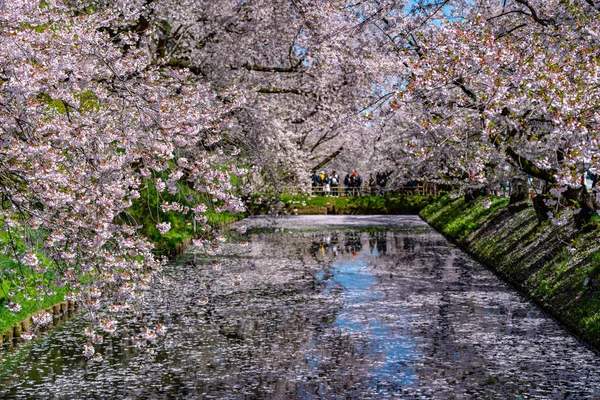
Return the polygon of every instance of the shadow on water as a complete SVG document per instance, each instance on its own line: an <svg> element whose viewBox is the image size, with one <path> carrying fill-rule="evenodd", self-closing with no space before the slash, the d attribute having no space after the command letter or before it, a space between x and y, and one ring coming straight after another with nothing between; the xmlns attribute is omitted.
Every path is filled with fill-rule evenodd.
<svg viewBox="0 0 600 400"><path fill-rule="evenodd" d="M98 349L104 354L104 363L89 362L81 355L83 318L74 318L38 341L7 355L0 365L0 398L209 398L220 399L271 398L275 399L416 398L597 398L600 394L600 360L497 278L414 217L300 217L277 220L274 226L267 218L246 221L250 228L247 236L226 245L221 255L207 262L190 253L167 268L164 283L148 293L141 311L145 318L168 326L167 336L140 349L126 338L140 322L134 319L120 320L121 337L108 337Z"/></svg>

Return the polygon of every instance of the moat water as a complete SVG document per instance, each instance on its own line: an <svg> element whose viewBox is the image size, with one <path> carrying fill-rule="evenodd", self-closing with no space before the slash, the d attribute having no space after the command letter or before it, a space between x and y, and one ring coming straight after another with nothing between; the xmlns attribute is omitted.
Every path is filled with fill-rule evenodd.
<svg viewBox="0 0 600 400"><path fill-rule="evenodd" d="M119 321L120 336L108 337L96 348L105 356L102 362L87 360L82 354L84 317L75 317L33 343L3 354L0 363L0 398L31 399L361 399L399 398L404 399L569 399L600 398L600 358L503 282L415 216L313 216L275 219L257 218L241 222L249 227L246 235L234 235L219 255L209 261L192 250L166 268L163 282L147 294L141 310L145 318L166 325L167 334L148 346L136 347L123 337L139 322L132 320Z"/></svg>

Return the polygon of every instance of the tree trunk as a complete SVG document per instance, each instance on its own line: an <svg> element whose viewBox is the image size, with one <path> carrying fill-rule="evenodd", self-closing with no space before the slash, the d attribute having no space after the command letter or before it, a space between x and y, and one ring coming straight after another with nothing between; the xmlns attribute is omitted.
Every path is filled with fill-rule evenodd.
<svg viewBox="0 0 600 400"><path fill-rule="evenodd" d="M326 158L311 169L311 171L316 171L322 168L331 161L335 158L342 152L344 148L340 146L340 148L330 155L326 157Z"/></svg>
<svg viewBox="0 0 600 400"><path fill-rule="evenodd" d="M538 195L533 198L533 205L539 222L543 222L549 219L548 212L552 210L546 205L544 201L546 197L543 195Z"/></svg>
<svg viewBox="0 0 600 400"><path fill-rule="evenodd" d="M482 196L488 195L488 188L489 187L485 186L481 188L468 189L465 193L464 197L465 201L473 201L479 197Z"/></svg>
<svg viewBox="0 0 600 400"><path fill-rule="evenodd" d="M577 210L580 210L573 216L578 227L585 225L595 213L598 208L594 198L587 190L585 186L569 189L563 193L563 201L561 202L561 206L568 207L573 207Z"/></svg>
<svg viewBox="0 0 600 400"><path fill-rule="evenodd" d="M510 196L510 200L509 204L515 204L524 201L529 197L529 193L526 178L522 176L516 176L512 178L511 183L512 191Z"/></svg>

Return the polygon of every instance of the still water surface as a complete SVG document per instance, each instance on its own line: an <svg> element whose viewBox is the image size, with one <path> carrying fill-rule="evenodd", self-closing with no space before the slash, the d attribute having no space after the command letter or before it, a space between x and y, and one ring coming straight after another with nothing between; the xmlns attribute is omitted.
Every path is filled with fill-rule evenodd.
<svg viewBox="0 0 600 400"><path fill-rule="evenodd" d="M104 354L104 362L87 361L81 354L84 320L78 316L36 342L5 355L0 365L0 398L97 399L127 398L288 399L363 399L374 398L439 399L600 398L600 359L527 301L417 218L408 216L365 217L317 216L269 220L261 218L244 221L249 227L247 235L233 239L216 259L208 262L191 252L166 269L166 284L149 293L143 307L145 318L168 325L168 335L147 347L137 348L121 337L108 338L98 349ZM123 337L137 321L120 321Z"/></svg>

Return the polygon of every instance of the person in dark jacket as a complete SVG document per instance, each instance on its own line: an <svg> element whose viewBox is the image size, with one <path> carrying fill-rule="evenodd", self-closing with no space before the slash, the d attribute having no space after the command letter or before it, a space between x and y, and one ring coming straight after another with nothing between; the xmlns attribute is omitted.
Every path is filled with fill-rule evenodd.
<svg viewBox="0 0 600 400"><path fill-rule="evenodd" d="M312 188L313 194L317 194L319 191L321 183L321 180L319 176L316 171L314 171L312 177Z"/></svg>
<svg viewBox="0 0 600 400"><path fill-rule="evenodd" d="M376 182L375 178L372 173L371 173L369 177L368 186L369 195L374 195L376 191Z"/></svg>
<svg viewBox="0 0 600 400"><path fill-rule="evenodd" d="M345 176L344 180L345 190L345 196L349 196L350 195L351 187L350 175L348 172Z"/></svg>

